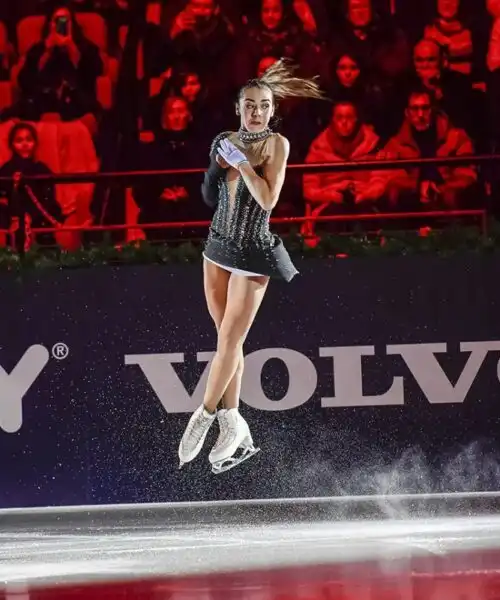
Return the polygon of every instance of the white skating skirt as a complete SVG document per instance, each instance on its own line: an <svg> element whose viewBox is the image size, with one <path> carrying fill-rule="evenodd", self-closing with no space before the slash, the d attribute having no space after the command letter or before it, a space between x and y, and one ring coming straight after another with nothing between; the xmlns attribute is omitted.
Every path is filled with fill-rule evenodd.
<svg viewBox="0 0 500 600"><path fill-rule="evenodd" d="M226 266L214 261L209 258L203 253L204 259L213 264L223 269L228 272L239 275L250 277L259 276L259 277L264 275L252 272L231 267Z"/></svg>

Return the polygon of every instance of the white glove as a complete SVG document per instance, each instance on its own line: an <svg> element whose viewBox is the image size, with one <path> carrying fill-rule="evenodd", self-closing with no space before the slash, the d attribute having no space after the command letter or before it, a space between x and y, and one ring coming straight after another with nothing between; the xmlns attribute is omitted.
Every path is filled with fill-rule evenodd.
<svg viewBox="0 0 500 600"><path fill-rule="evenodd" d="M230 165L234 168L238 168L239 165L244 162L248 162L248 160L244 153L235 146L232 142L227 139L223 139L218 150L218 154Z"/></svg>

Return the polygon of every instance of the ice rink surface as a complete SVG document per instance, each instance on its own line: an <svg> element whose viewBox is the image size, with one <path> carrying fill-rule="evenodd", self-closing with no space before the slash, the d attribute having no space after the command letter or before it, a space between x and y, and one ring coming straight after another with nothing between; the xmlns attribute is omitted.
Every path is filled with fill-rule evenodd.
<svg viewBox="0 0 500 600"><path fill-rule="evenodd" d="M79 598L181 600L263 599L298 600L412 600L421 599L500 600L500 494L480 494L302 499L233 502L5 510L0 512L0 588L8 600L39 600Z"/></svg>

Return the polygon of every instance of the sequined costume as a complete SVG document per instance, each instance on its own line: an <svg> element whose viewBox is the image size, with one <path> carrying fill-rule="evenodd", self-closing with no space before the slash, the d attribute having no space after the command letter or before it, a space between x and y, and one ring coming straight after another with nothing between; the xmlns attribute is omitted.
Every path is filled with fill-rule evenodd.
<svg viewBox="0 0 500 600"><path fill-rule="evenodd" d="M202 192L205 203L215 210L204 252L205 258L230 271L247 275L263 275L284 280L288 282L298 273L281 239L276 235L272 234L269 228L270 210L264 210L251 195L242 176L238 178L234 199L231 195L227 179L227 170L219 166L216 160L217 150L221 141L230 136L231 132L223 132L214 139L210 152L211 161L202 186ZM242 130L238 131L238 140L247 145L264 140L274 134L267 128L264 132L252 133ZM256 166L254 171L262 177L263 167Z"/></svg>

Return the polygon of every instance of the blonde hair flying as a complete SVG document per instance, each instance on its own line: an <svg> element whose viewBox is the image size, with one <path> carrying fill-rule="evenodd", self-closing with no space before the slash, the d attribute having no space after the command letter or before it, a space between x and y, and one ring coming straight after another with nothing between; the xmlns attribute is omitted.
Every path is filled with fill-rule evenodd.
<svg viewBox="0 0 500 600"><path fill-rule="evenodd" d="M291 63L288 59L281 58L267 69L259 78L249 80L240 90L240 98L242 92L247 89L254 87L262 88L263 87L270 89L274 97L279 100L293 97L326 99L324 94L317 83L318 77L308 78L301 78L294 75L297 67Z"/></svg>

